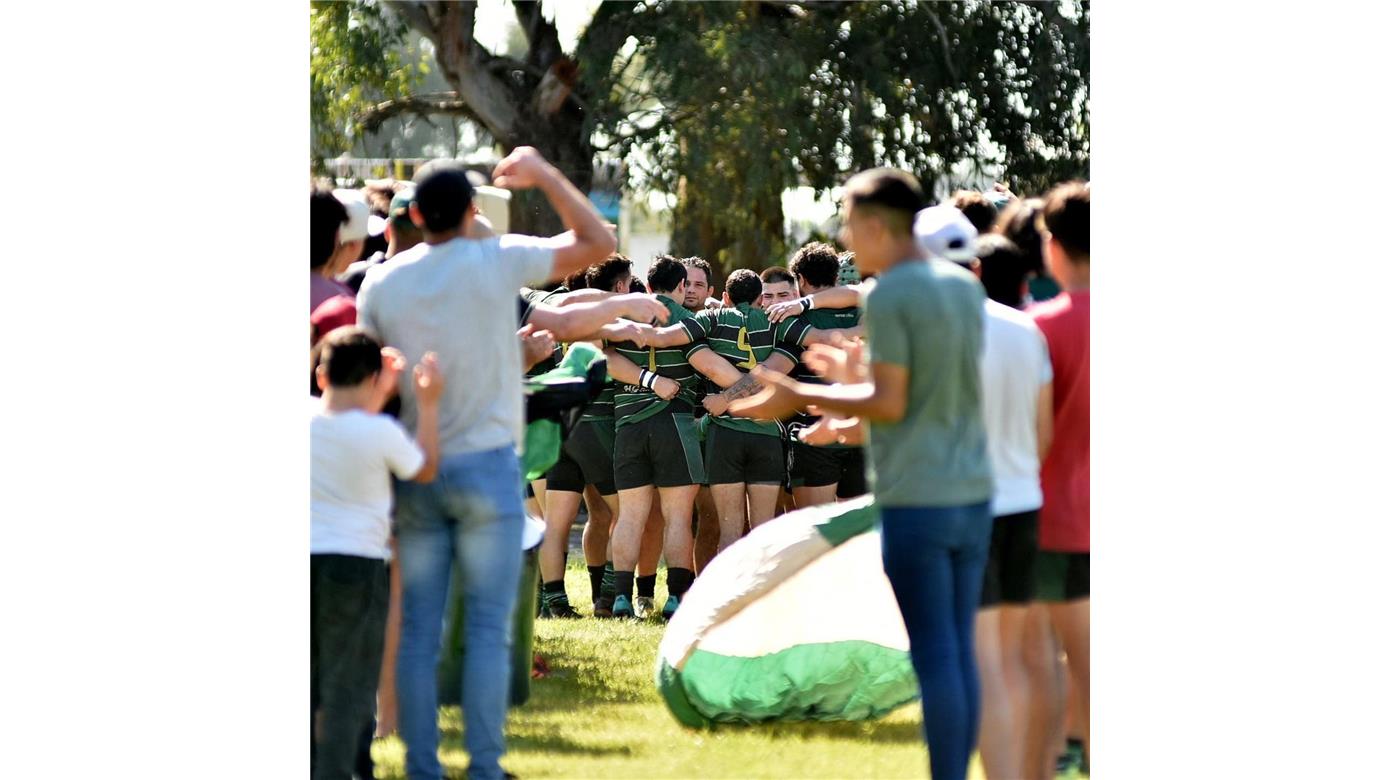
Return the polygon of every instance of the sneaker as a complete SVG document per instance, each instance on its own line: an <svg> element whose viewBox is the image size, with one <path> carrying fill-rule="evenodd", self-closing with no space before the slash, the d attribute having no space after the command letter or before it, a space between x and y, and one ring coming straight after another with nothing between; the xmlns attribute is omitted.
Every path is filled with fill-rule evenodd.
<svg viewBox="0 0 1400 780"><path fill-rule="evenodd" d="M649 619L655 612L655 605L653 597L638 596L636 602L635 609L636 617L643 620Z"/></svg>
<svg viewBox="0 0 1400 780"><path fill-rule="evenodd" d="M664 620L669 621L677 610L679 606L680 600L677 596L671 595L666 601L661 613Z"/></svg>
<svg viewBox="0 0 1400 780"><path fill-rule="evenodd" d="M627 596L618 594L613 602L611 614L613 618L631 618L635 616L631 601Z"/></svg>
<svg viewBox="0 0 1400 780"><path fill-rule="evenodd" d="M558 618L573 619L581 618L583 616L575 610L568 601L567 596L558 595L546 600L541 604L541 618L548 619Z"/></svg>
<svg viewBox="0 0 1400 780"><path fill-rule="evenodd" d="M612 614L611 605L613 601L604 595L595 600L593 604L593 614L595 618L611 618Z"/></svg>

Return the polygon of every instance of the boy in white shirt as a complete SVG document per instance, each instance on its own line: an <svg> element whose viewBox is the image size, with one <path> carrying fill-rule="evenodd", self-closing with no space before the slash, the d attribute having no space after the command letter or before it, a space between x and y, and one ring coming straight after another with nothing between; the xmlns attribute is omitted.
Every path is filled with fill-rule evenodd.
<svg viewBox="0 0 1400 780"><path fill-rule="evenodd" d="M329 333L321 345L315 378L323 396L311 400L311 649L312 713L321 712L313 724L313 756L314 778L351 778L358 735L374 713L376 690L381 668L389 594L391 476L422 482L432 481L437 470L437 406L444 384L434 355L429 352L415 368L413 386L419 411L416 444L393 418L378 413L394 390L405 363L401 354L382 345L357 326L345 326Z"/></svg>

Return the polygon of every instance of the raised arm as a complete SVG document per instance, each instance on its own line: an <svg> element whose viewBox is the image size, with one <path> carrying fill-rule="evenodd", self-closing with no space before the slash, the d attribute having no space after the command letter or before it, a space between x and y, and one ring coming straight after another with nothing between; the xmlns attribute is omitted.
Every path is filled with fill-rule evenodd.
<svg viewBox="0 0 1400 780"><path fill-rule="evenodd" d="M555 237L554 256L551 279L560 279L603 259L616 249L616 240L597 211L583 194L556 168L545 160L534 147L520 146L498 164L492 176L495 186L513 190L539 188L560 218L567 231Z"/></svg>

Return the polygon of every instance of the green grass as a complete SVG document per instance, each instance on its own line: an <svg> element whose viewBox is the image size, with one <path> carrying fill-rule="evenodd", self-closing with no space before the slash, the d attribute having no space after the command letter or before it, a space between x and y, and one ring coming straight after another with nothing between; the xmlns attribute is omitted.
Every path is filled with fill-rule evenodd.
<svg viewBox="0 0 1400 780"><path fill-rule="evenodd" d="M548 620L536 622L536 652L543 654L552 669L549 676L533 681L530 700L510 713L507 727L508 751L502 766L523 778L571 777L695 778L927 778L927 759L921 733L921 714L917 703L905 706L878 721L857 723L792 723L695 731L680 727L663 704L653 682L657 648L665 626L658 618L644 624L587 618L580 620ZM440 759L449 778L464 777L466 765L460 707L440 709ZM376 778L403 778L404 747L396 736L375 742ZM588 576L573 550L565 582L575 608L591 616ZM657 611L666 598L664 568L657 582ZM968 778L984 780L976 758Z"/></svg>

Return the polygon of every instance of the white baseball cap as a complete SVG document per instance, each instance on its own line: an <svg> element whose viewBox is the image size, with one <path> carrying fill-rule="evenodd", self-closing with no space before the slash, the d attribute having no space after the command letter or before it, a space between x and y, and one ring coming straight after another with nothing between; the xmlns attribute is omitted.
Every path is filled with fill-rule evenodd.
<svg viewBox="0 0 1400 780"><path fill-rule="evenodd" d="M971 263L976 257L977 230L959 209L951 205L940 205L926 208L917 213L914 225L914 235L919 246L926 256L939 258L958 263Z"/></svg>
<svg viewBox="0 0 1400 780"><path fill-rule="evenodd" d="M360 193L354 190L336 189L333 193L338 200L344 205L349 216L349 221L340 228L339 243L344 244L352 241L366 239L370 234L369 224L371 216L370 208Z"/></svg>

